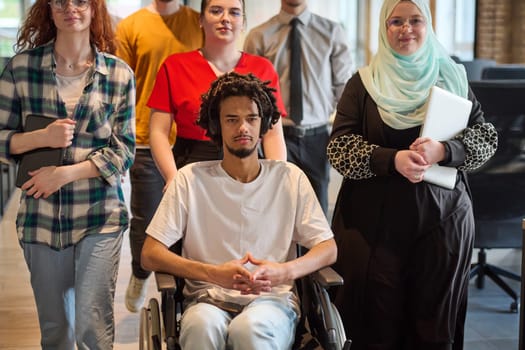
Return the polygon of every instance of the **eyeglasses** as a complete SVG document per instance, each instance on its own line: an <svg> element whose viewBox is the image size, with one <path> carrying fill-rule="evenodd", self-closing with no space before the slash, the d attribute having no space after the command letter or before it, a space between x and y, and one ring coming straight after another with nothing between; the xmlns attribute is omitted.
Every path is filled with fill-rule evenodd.
<svg viewBox="0 0 525 350"><path fill-rule="evenodd" d="M426 23L424 18L422 17L401 18L399 17L392 17L386 21L387 28L391 28L392 27L396 29L402 28L405 24L409 25L413 28L419 28L425 25Z"/></svg>
<svg viewBox="0 0 525 350"><path fill-rule="evenodd" d="M87 0L50 0L49 5L57 11L65 11L69 3L77 9L77 10L82 11L86 10L89 6L91 1Z"/></svg>
<svg viewBox="0 0 525 350"><path fill-rule="evenodd" d="M208 9L209 14L210 14L214 17L222 17L227 9L229 16L230 16L235 19L239 19L239 18L243 17L243 13L241 9L237 8L234 8L226 9L222 7L218 6L210 6Z"/></svg>

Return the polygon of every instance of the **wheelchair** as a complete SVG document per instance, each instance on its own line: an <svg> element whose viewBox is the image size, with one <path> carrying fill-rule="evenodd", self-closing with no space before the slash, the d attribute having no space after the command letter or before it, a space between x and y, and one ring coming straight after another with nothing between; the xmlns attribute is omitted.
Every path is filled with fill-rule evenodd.
<svg viewBox="0 0 525 350"><path fill-rule="evenodd" d="M326 267L296 281L296 286L301 302L302 315L297 328L293 350L349 350L352 342L347 339L339 313L329 298L327 290L332 286L342 285L343 279L331 267ZM140 350L179 350L178 338L183 299L182 290L183 280L168 274L156 272L155 276L157 288L161 295L161 305L156 298L150 299L148 304L141 309L140 316L140 323L139 346Z"/></svg>

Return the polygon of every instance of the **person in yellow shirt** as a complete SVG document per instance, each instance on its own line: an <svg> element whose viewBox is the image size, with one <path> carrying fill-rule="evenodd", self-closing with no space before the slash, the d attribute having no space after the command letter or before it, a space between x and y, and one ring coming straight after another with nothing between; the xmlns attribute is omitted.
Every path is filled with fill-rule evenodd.
<svg viewBox="0 0 525 350"><path fill-rule="evenodd" d="M149 131L150 109L146 105L152 90L157 72L164 59L172 54L189 51L202 47L204 36L199 23L199 13L187 6L181 5L179 0L153 0L150 4L125 18L117 24L116 32L117 40L117 55L128 63L136 75L137 92L136 111L136 152L135 161L130 170L131 194L131 205L130 243L132 259L132 272L126 294L126 308L132 312L138 312L145 299L146 281L150 273L141 268L140 255L146 235L145 231L161 199L165 183L154 162L150 152ZM174 126L170 135L170 142L174 145L176 130Z"/></svg>

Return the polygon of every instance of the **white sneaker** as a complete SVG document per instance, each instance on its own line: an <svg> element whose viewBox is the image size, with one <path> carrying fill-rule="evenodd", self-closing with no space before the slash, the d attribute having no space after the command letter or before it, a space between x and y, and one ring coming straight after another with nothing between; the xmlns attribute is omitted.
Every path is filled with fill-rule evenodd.
<svg viewBox="0 0 525 350"><path fill-rule="evenodd" d="M137 313L140 309L145 301L146 293L146 283L147 279L140 279L136 277L132 274L126 291L125 302L126 307L130 312Z"/></svg>

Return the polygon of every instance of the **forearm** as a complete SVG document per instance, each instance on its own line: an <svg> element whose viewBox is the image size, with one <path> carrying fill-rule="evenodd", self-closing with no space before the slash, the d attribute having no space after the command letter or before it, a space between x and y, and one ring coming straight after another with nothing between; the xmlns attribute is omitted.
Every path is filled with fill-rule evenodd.
<svg viewBox="0 0 525 350"><path fill-rule="evenodd" d="M449 143L451 155L450 157L452 166L457 166L459 170L470 171L474 170L482 165L495 153L498 146L498 133L494 125L485 121L481 104L476 99L472 91L469 88L469 98L473 103L472 109L467 128Z"/></svg>
<svg viewBox="0 0 525 350"><path fill-rule="evenodd" d="M152 155L156 165L167 184L170 181L175 177L177 170L172 151L172 146L169 141L169 136L172 124L172 117L169 113L154 111L151 116L150 123L150 143Z"/></svg>
<svg viewBox="0 0 525 350"><path fill-rule="evenodd" d="M100 176L100 172L93 162L89 160L86 160L76 164L59 166L57 175L61 178L60 184L60 188L61 187L69 183L83 179L95 178Z"/></svg>
<svg viewBox="0 0 525 350"><path fill-rule="evenodd" d="M265 158L269 159L278 160L286 160L287 156L286 148L282 126L282 122L280 118L279 121L269 129L267 133L263 137L262 142Z"/></svg>
<svg viewBox="0 0 525 350"><path fill-rule="evenodd" d="M172 151L172 147L169 142L167 138L163 138L164 135L160 136L154 136L154 134L151 134L150 143L152 155L156 165L164 179L166 183L170 182L175 176L177 172L177 168L175 162Z"/></svg>
<svg viewBox="0 0 525 350"><path fill-rule="evenodd" d="M86 160L76 164L64 166L68 171L68 183L70 182L77 181L83 179L95 178L100 176L100 172L93 162L89 160Z"/></svg>
<svg viewBox="0 0 525 350"><path fill-rule="evenodd" d="M32 172L30 172L31 178L22 185L21 190L26 191L26 196L32 196L36 198L47 198L51 195L56 192L62 187L68 184L82 179L86 179L101 176L99 171L94 162L87 160L71 165L55 166L43 167Z"/></svg>
<svg viewBox="0 0 525 350"><path fill-rule="evenodd" d="M462 134L457 137L463 144L465 148L465 160L463 164L458 167L460 170L471 171L476 169L485 163L496 151L498 144L498 135L494 126L489 123L480 123L470 127L466 128Z"/></svg>
<svg viewBox="0 0 525 350"><path fill-rule="evenodd" d="M372 169L372 154L379 146L371 144L365 141L361 135L348 134L350 135L341 135L330 141L330 142L327 148L327 155L330 163L340 174L346 178L358 180L370 178L375 175Z"/></svg>
<svg viewBox="0 0 525 350"><path fill-rule="evenodd" d="M206 264L196 261L184 258L172 252L163 244L151 236L147 236L141 254L141 263L143 268L150 271L158 271L168 273L183 278L200 281L211 282L211 275L212 265Z"/></svg>
<svg viewBox="0 0 525 350"><path fill-rule="evenodd" d="M313 247L304 255L286 263L289 274L291 280L295 280L334 263L337 257L337 248L334 239L329 239L318 244Z"/></svg>
<svg viewBox="0 0 525 350"><path fill-rule="evenodd" d="M41 130L36 130L31 132L19 133L14 134L11 139L10 142L9 152L14 155L17 154L21 154L38 148L47 147L48 145L46 142L46 135L43 129Z"/></svg>

